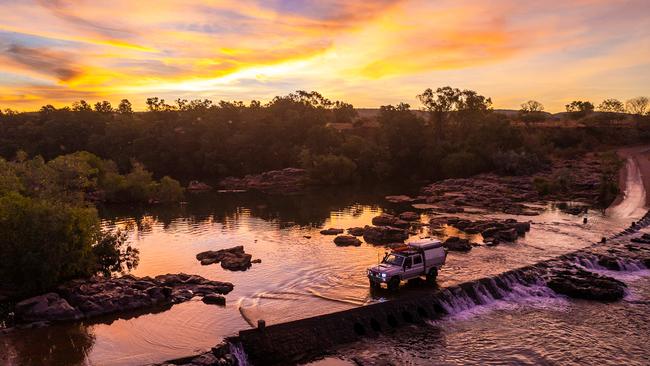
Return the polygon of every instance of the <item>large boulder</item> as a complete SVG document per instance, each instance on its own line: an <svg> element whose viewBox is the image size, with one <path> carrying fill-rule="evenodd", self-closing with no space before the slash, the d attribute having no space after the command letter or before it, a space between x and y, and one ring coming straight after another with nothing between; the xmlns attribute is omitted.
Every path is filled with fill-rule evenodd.
<svg viewBox="0 0 650 366"><path fill-rule="evenodd" d="M389 226L364 226L364 232L363 237L366 242L376 244L385 244L389 243L402 242L408 238L408 233L406 230Z"/></svg>
<svg viewBox="0 0 650 366"><path fill-rule="evenodd" d="M503 241L512 242L516 241L518 236L517 231L515 228L509 228L511 229L507 229L501 230L496 233L496 237L500 240Z"/></svg>
<svg viewBox="0 0 650 366"><path fill-rule="evenodd" d="M376 226L390 226L398 219L394 216L389 214L383 213L378 216L374 217L372 220L372 224Z"/></svg>
<svg viewBox="0 0 650 366"><path fill-rule="evenodd" d="M355 236L363 236L364 232L364 228L360 227L347 228L348 234Z"/></svg>
<svg viewBox="0 0 650 366"><path fill-rule="evenodd" d="M78 320L83 317L82 311L70 305L66 300L62 298L56 293L48 293L46 294L30 298L17 303L15 307L15 313L18 320L23 322L48 321L61 321Z"/></svg>
<svg viewBox="0 0 650 366"><path fill-rule="evenodd" d="M442 245L449 250L454 251L466 252L471 250L472 246L468 239L462 239L458 237L448 237Z"/></svg>
<svg viewBox="0 0 650 366"><path fill-rule="evenodd" d="M235 271L241 271L246 270L251 267L251 262L252 256L244 252L244 246L236 246L236 247L214 251L208 251L202 252L196 255L196 258L200 261L202 265L207 265L215 263L221 263L222 268Z"/></svg>
<svg viewBox="0 0 650 366"><path fill-rule="evenodd" d="M212 294L207 294L203 297L202 301L207 304L211 304L224 306L226 302L226 300L224 296L217 294L216 294L210 293Z"/></svg>
<svg viewBox="0 0 650 366"><path fill-rule="evenodd" d="M337 236L334 240L334 243L338 246L360 246L362 242L354 236L348 235L339 235L341 236Z"/></svg>
<svg viewBox="0 0 650 366"><path fill-rule="evenodd" d="M399 216L400 219L406 221L417 221L420 219L420 215L415 212L409 211L408 211L401 213Z"/></svg>
<svg viewBox="0 0 650 366"><path fill-rule="evenodd" d="M547 285L555 292L574 298L576 298L609 302L618 300L624 297L625 293L626 285L622 282L613 278L599 275L592 272L576 268L559 270L552 273L551 278L547 281Z"/></svg>

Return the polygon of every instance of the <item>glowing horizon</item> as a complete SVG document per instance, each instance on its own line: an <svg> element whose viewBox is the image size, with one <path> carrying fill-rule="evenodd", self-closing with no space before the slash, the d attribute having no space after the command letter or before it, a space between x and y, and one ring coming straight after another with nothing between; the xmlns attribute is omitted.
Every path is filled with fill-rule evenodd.
<svg viewBox="0 0 650 366"><path fill-rule="evenodd" d="M129 99L136 109L143 109L147 97L196 99L262 101L297 90L316 90L331 99L343 100L363 109L406 102L417 108L415 96L427 87L451 86L472 89L493 99L495 108L516 109L528 99L540 100L550 112L562 111L566 103L574 99L589 100L596 104L607 98L627 99L650 93L650 2L643 0L583 0L535 2L504 0L491 2L402 0L398 1L311 1L283 0L261 1L163 0L155 2L116 0L108 7L98 2L64 0L20 1L0 0L0 109L34 110L47 103L60 107L81 99L91 102L107 99L115 105L123 98Z"/></svg>

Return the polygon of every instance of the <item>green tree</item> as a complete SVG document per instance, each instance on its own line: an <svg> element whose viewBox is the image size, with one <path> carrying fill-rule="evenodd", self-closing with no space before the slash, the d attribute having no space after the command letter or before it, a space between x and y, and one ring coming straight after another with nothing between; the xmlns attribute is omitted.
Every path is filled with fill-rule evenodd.
<svg viewBox="0 0 650 366"><path fill-rule="evenodd" d="M117 110L118 113L123 114L128 114L126 115L133 113L132 106L131 102L127 99L122 99L119 104Z"/></svg>
<svg viewBox="0 0 650 366"><path fill-rule="evenodd" d="M95 103L94 108L96 112L103 113L112 113L113 109L110 102L106 101L103 101Z"/></svg>
<svg viewBox="0 0 650 366"><path fill-rule="evenodd" d="M618 100L613 98L608 98L610 99L604 99L598 107L599 111L603 112L614 113L621 113L625 112L625 108L622 102Z"/></svg>
<svg viewBox="0 0 650 366"><path fill-rule="evenodd" d="M29 293L46 290L63 281L72 278L91 275L95 268L92 247L99 232L99 222L96 212L93 208L73 207L59 203L25 197L17 193L11 193L0 197L0 272L4 282L20 292Z"/></svg>
<svg viewBox="0 0 650 366"><path fill-rule="evenodd" d="M92 107L84 100L79 100L78 102L74 102L72 106L72 110L76 112L90 112L92 111Z"/></svg>

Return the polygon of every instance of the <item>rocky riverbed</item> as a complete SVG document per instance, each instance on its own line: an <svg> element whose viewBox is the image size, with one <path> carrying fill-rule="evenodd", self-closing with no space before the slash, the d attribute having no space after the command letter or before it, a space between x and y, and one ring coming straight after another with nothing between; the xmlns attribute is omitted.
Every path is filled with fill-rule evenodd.
<svg viewBox="0 0 650 366"><path fill-rule="evenodd" d="M84 319L89 319L103 315L114 314L125 314L132 311L141 311L181 303L189 300L196 296L213 299L217 296L221 297L233 290L233 284L226 282L214 281L206 279L200 276L181 273L161 275L154 277L137 277L129 275L117 278L94 277L86 280L74 280L60 286L51 292L23 300L17 303L15 307L15 321L18 325L29 324L46 325L53 322L74 321Z"/></svg>
<svg viewBox="0 0 650 366"><path fill-rule="evenodd" d="M423 187L419 196L395 195L385 197L389 202L402 205L411 205L415 208L441 214L459 213L471 209L485 210L523 216L537 216L542 210L535 203L554 201L570 201L593 205L598 204L599 190L603 166L599 158L594 154L588 154L580 159L555 159L547 169L529 176L501 176L494 174L482 174L468 178L443 180ZM567 210L576 210L567 206Z"/></svg>

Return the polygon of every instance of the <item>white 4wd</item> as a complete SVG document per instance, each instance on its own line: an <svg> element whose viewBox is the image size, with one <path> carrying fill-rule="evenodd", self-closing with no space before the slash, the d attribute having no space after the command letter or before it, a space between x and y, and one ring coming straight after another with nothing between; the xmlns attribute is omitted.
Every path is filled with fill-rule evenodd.
<svg viewBox="0 0 650 366"><path fill-rule="evenodd" d="M435 282L439 270L444 264L446 260L446 252L439 240L433 240L427 239L418 241L407 243L402 247L394 249L384 257L381 263L368 269L369 282L371 287L380 287L382 283L386 283L389 290L394 290L398 288L401 281L416 278L421 276L425 276L429 282Z"/></svg>

